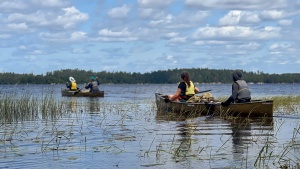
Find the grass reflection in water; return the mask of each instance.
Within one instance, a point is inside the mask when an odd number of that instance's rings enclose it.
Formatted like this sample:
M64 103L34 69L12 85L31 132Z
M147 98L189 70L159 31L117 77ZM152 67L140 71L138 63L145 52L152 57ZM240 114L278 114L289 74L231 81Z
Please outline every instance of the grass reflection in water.
M300 125L295 120L290 123L289 118L279 116L284 112L299 118L299 98L281 97L274 97L274 109L278 117L253 119L228 116L224 117L218 117L200 116L196 114L180 114L156 112L154 100L129 102L124 101L111 103L101 101L101 99L80 99L76 98L58 99L51 95L34 96L29 93L19 95L13 94L0 94L0 107L1 127L0 140L1 162L11 158L16 158L21 161L32 160L30 155L35 155L34 160L50 155L55 160L68 164L68 161L83 160L82 154L86 153L89 163L85 164L89 167L97 164L95 158L101 157L103 165L107 167L114 167L125 168L127 163L134 163L134 168L147 167L167 167L177 166L181 167L232 168L264 168L268 166L272 168L299 168L300 142ZM293 122L292 129L287 133L286 128L290 127ZM44 165L37 161L35 165L40 166ZM87 154L94 154L89 157Z

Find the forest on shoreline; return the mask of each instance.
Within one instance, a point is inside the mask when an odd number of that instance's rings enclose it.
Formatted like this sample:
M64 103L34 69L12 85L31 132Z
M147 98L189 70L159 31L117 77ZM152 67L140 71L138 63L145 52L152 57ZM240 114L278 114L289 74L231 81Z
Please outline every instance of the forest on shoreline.
M20 74L9 72L0 73L0 84L60 84L68 82L70 76L74 77L77 83L87 83L90 76L99 77L100 83L105 84L111 83L116 84L166 84L177 83L180 79L180 74L184 71L189 72L191 80L198 83L232 83L232 72L235 70L223 69L193 68L190 68L188 69L174 69L153 71L148 73L133 73L118 71L120 72L106 72L108 71L97 72L75 69L66 69L58 70L44 74L39 75L35 75L31 73L24 74ZM300 83L300 73L269 74L257 71L258 72L248 72L241 70L243 74L242 80L243 79L250 83Z

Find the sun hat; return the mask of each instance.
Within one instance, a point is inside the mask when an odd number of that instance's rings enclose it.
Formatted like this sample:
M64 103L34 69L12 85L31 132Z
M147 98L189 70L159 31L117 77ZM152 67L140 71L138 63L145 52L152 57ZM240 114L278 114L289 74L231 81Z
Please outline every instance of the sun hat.
M76 82L74 78L73 77L69 77L69 80L72 82Z

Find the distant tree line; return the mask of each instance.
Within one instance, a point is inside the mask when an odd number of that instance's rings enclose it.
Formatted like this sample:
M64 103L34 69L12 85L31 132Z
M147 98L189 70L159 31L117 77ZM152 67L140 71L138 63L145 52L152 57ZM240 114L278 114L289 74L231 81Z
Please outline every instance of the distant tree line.
M131 73L119 71L117 72L106 72L108 71L97 72L75 69L67 69L59 70L40 75L28 74L19 74L8 72L4 73L0 73L0 84L52 84L50 83L60 84L68 82L70 76L74 77L77 83L87 83L90 76L99 77L100 83L129 84L146 83L155 84L172 83L176 83L180 81L180 74L184 71L188 71L193 82L204 83L232 83L232 73L234 70L225 69L221 69L215 70L216 69L198 68L192 68L190 69L177 69L161 70L145 73ZM247 72L242 70L243 74L243 78L249 83L300 83L300 73L271 74L265 73L259 71L255 72Z

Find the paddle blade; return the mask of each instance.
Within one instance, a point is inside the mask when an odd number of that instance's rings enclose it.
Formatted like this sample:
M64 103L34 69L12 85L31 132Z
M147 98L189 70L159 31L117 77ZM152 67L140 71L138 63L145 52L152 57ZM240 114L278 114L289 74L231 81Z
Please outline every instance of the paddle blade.
M74 92L74 95L77 95L80 91L81 90L76 90L78 91Z

